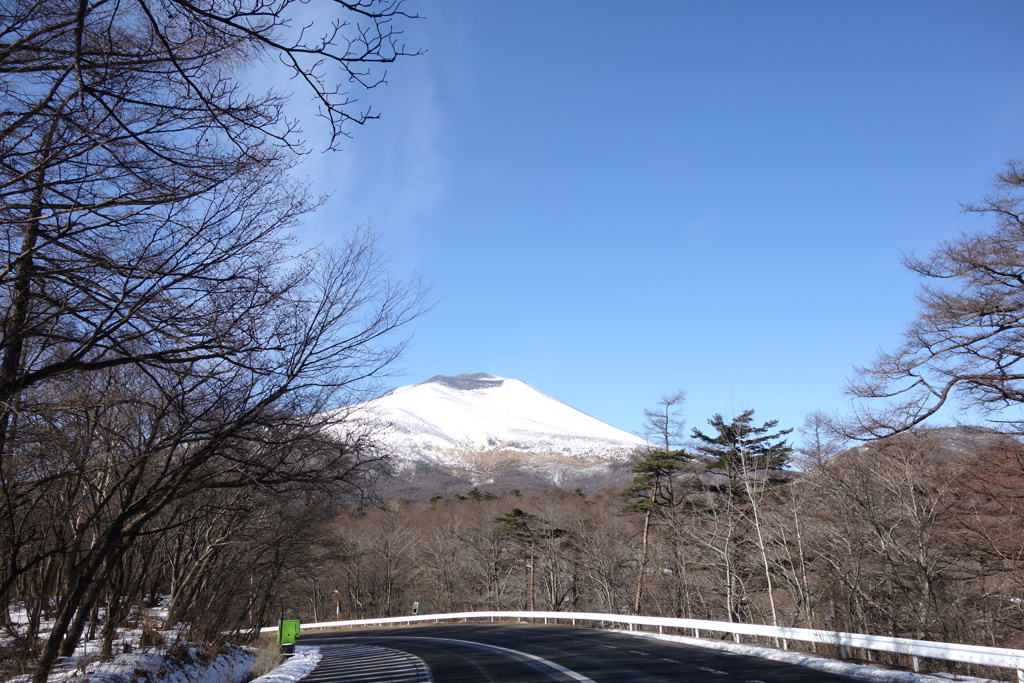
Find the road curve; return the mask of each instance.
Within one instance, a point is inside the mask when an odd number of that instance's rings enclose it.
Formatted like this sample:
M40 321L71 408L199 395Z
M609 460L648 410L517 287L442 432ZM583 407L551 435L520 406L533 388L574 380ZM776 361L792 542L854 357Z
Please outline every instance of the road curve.
M299 644L320 646L325 658L304 683L382 683L386 681L423 681L437 683L497 683L521 681L595 683L619 683L629 681L676 683L810 683L851 682L857 679L753 657L603 630L531 625L456 624L307 634L299 637ZM367 646L374 648L359 660L348 660L338 647ZM399 660L405 661L404 667L394 668Z

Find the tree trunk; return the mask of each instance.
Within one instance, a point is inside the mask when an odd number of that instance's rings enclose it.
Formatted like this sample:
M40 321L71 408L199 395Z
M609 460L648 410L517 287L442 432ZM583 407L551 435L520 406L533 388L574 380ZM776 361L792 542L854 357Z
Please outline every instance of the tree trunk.
M642 539L642 550L634 604L634 614L640 614L643 593L646 568L648 557L649 534L651 519L653 513L658 487L658 479L656 477L651 489L650 508L646 511Z

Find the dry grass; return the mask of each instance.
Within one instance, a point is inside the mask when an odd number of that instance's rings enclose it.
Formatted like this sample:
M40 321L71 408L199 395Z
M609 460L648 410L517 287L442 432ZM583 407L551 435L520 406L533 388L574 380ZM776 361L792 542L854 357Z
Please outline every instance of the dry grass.
M164 638L158 629L158 623L150 619L146 619L143 623L141 629L141 633L138 645L142 648L159 647L164 644Z
M0 680L4 680L10 677L30 673L34 670L36 662L36 649L29 639L21 635L17 635L0 646Z
M281 650L281 646L276 643L276 634L261 634L256 641L249 646L255 657L249 671L249 681L269 673L282 664L284 660Z

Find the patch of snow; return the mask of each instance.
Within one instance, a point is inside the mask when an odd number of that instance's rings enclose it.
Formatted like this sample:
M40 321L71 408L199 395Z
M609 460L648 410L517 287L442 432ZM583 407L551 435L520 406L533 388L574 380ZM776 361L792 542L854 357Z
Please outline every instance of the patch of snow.
M72 655L58 660L48 679L52 683L69 683L80 681L95 683L240 683L248 679L255 655L246 648L227 643L220 654L212 658L205 657L200 648L193 647L181 658L169 657L167 644L186 642L187 625L181 624L158 631L164 644L144 647L139 645L145 623L152 630L166 619L166 607L144 608L138 615L139 626L132 628L117 628L112 651L120 653L104 663L99 660L101 639L88 640L84 637ZM317 648L297 648L302 656L285 671L305 671L294 678L280 678L279 683L296 680L310 671L319 659ZM16 603L9 609L15 627L24 627L29 619L22 604ZM0 669L0 678L11 683L29 683L33 675L4 676ZM44 634L53 624L44 620L41 625ZM0 631L0 641L9 642L8 634Z
M189 651L187 659L180 660L168 657L165 652L147 651L122 654L107 662L92 661L73 668L61 666L47 679L51 683L62 683L86 679L91 683L135 683L142 680L148 683L240 683L247 679L254 656L241 647L228 645L226 651L210 661L205 661L196 649ZM15 683L27 683L33 677L29 674L8 679Z
M317 646L296 646L294 655L273 671L252 681L252 683L292 683L299 680L309 674L321 660L322 656Z

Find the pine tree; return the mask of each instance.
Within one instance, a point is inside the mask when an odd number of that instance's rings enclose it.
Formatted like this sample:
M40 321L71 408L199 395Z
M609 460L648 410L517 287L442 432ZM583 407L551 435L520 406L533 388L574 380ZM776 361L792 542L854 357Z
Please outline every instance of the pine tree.
M659 509L671 509L676 503L675 488L672 484L673 475L678 472L684 462L693 458L686 451L655 451L650 453L634 466L633 471L635 475L633 481L621 494L625 498L632 501L627 506L628 511L644 514L641 558L634 605L634 613L639 614L643 597L644 579L649 552L649 538L652 518Z
M758 427L753 424L754 409L748 409L727 424L720 414L716 414L707 422L714 430L714 436L710 436L693 427L692 435L698 442L697 451L716 459L712 467L724 469L733 481L742 474L762 470L782 468L788 464L794 449L782 438L794 430L788 429L771 432L778 424L778 420L771 420Z
M716 436L710 436L695 428L691 431L693 438L699 442L696 447L698 451L715 459L711 467L724 469L728 477L727 491L735 499L746 499L762 563L770 605L773 625L778 625L778 613L775 596L773 576L767 553L767 541L759 510L761 500L768 482L767 470L780 468L787 465L794 449L782 438L792 432L792 428L773 432L778 424L778 420L771 420L758 427L753 424L754 409L748 409L727 424L720 414L716 414L707 422L716 432ZM764 480L758 484L758 476L750 476L759 471L764 472ZM734 610L730 605L730 620Z
M652 517L659 508L671 509L676 504L672 476L680 469L682 461L692 459L691 455L681 450L672 450L672 442L678 438L685 423L679 416L681 404L685 401L685 392L680 390L675 393L661 397L658 410L645 409L645 428L649 436L656 436L662 440L662 449L650 452L633 467L634 475L633 483L622 492L624 498L634 501L627 505L627 511L644 513L644 523L642 537L642 547L633 612L639 615L642 602L646 569L649 553L649 541Z

